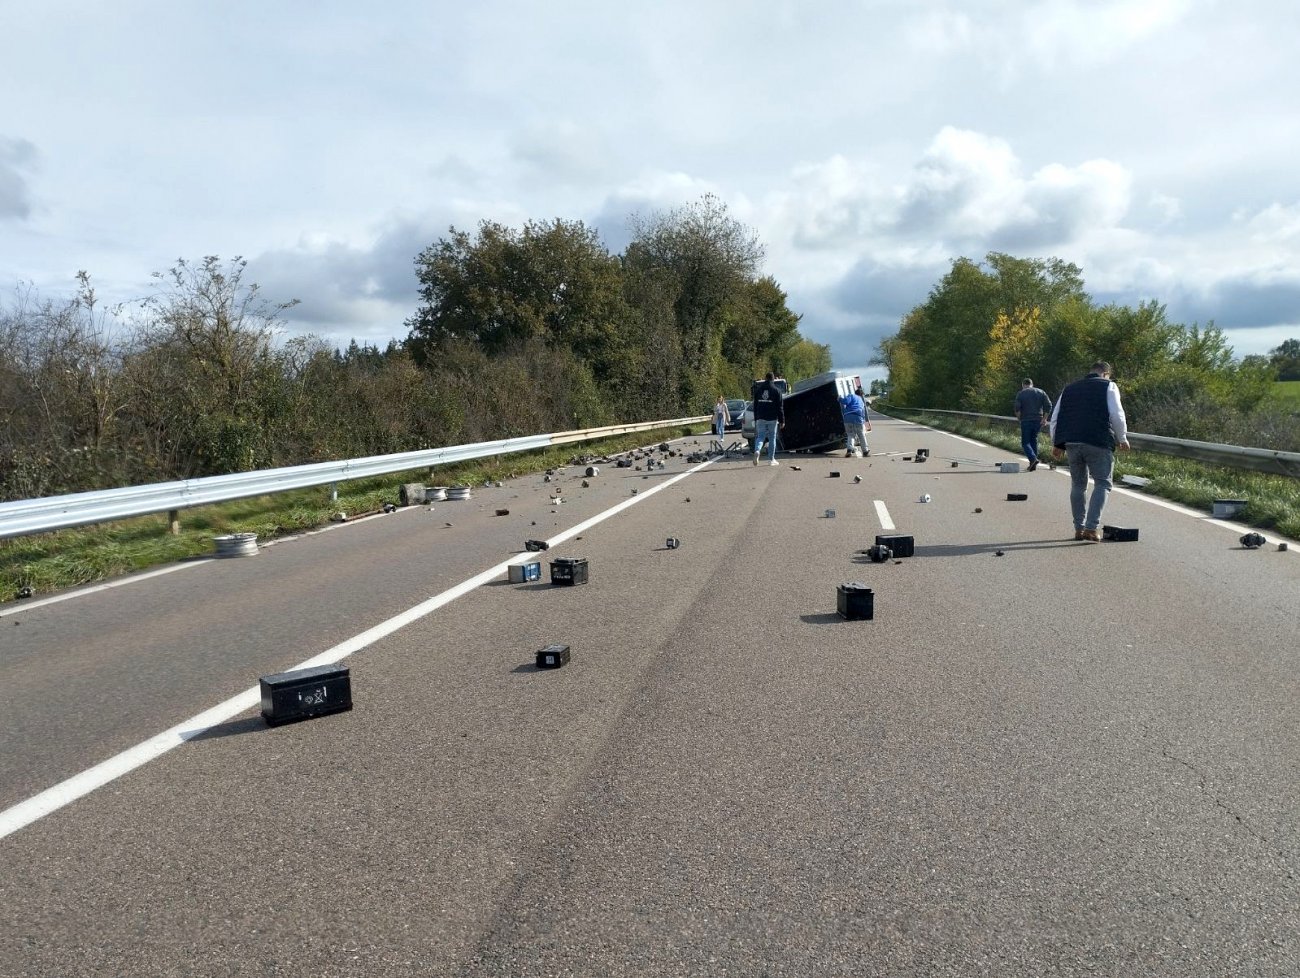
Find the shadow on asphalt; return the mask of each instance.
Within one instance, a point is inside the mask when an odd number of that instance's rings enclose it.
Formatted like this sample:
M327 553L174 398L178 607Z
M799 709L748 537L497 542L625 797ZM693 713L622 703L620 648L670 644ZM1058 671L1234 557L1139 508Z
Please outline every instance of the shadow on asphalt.
M196 742L265 731L269 728L265 720L260 716L239 718L218 724L190 736L182 734L182 739L188 742Z
M828 624L842 622L846 620L837 613L821 613L819 614L800 615L800 620L806 623L813 624Z

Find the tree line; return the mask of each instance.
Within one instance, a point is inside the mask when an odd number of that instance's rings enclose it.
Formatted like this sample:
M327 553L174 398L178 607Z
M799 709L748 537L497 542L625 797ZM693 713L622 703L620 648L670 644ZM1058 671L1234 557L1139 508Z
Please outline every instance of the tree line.
M286 336L284 315L297 301L272 300L246 279L246 261L209 256L155 274L152 293L139 301L106 309L84 271L71 298L52 299L20 285L0 314L0 499L15 499L403 451L606 424L708 413L716 395L748 396L750 379L772 368L795 380L830 368L830 347L805 340L776 280L760 273L763 244L718 201L709 195L683 208L632 219L632 241L621 255L609 252L595 231L578 221L529 222L519 229L485 221L473 233L454 229L413 258L420 303L406 323L408 334L385 345L334 346L318 336Z
M1122 391L1131 428L1145 433L1300 451L1300 427L1289 410L1270 396L1275 380L1289 378L1300 366L1300 341L1289 340L1267 355L1236 358L1222 331L1212 323L1187 325L1168 321L1165 307L1154 300L1133 306L1095 303L1085 291L1080 268L1057 258L1029 259L992 252L981 262L959 257L923 301L903 317L897 332L880 342L873 363L888 367L888 401L900 405L1007 415L1023 378L1031 378L1054 398L1066 384L1085 374L1096 358L1110 362Z

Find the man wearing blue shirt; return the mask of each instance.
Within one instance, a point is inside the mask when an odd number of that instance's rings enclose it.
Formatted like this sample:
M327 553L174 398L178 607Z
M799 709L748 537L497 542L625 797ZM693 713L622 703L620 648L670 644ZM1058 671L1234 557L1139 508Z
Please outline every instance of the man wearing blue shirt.
M866 432L871 429L862 388L858 387L855 391L839 398L846 437L846 457L869 455L869 449Z
M1027 458L1029 471L1034 471L1038 464L1037 444L1040 430L1052 410L1051 400L1044 391L1034 386L1032 378L1025 378L1014 402L1015 416L1020 420L1022 448Z

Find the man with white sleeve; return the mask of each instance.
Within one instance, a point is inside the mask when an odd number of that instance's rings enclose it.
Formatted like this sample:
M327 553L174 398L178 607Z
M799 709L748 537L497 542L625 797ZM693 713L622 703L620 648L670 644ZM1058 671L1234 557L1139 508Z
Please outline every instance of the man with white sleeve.
M1130 448L1127 439L1127 422L1117 385L1110 379L1111 365L1099 359L1086 377L1065 386L1053 410L1050 421L1051 440L1055 459L1067 454L1071 478L1070 497L1076 541L1100 542L1099 524L1112 482L1115 449L1126 451ZM1089 475L1093 479L1094 487L1085 509L1085 497Z

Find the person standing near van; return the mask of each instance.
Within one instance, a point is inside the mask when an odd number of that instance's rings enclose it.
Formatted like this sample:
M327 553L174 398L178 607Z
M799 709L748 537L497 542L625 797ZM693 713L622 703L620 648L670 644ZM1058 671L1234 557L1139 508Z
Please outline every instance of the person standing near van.
M1039 433L1053 409L1052 401L1044 391L1034 386L1032 379L1027 377L1022 380L1022 388L1015 397L1014 406L1015 415L1020 422L1022 449L1027 458L1029 471L1034 471L1039 463L1037 448Z
M776 447L778 429L785 427L785 417L782 392L774 383L774 374L770 371L765 374L765 380L755 388L753 406L755 425L753 465L758 465L763 446L767 445L769 450L770 466L777 466Z
M1111 367L1106 361L1094 362L1089 375L1064 387L1051 415L1050 426L1054 458L1067 454L1071 478L1070 499L1075 531L1074 540L1099 542L1101 538L1098 528L1112 483L1115 449L1128 451L1127 422L1118 387L1110 378ZM1085 511L1085 497L1089 475L1095 483Z
M842 417L846 438L846 457L870 455L867 434L871 428L862 387L857 387L855 391L840 398Z

